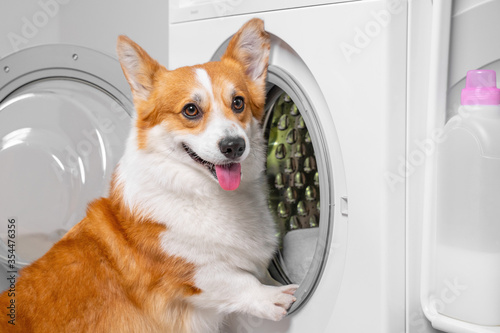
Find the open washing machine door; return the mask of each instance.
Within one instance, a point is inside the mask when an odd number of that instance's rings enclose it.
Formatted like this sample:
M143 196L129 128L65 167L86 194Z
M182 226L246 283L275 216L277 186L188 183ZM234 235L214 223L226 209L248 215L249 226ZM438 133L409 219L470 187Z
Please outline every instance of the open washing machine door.
M279 248L269 268L270 275L282 284L299 283L300 287L294 295L298 298L287 313L292 314L303 308L309 299L313 296L328 263L328 284L330 305L334 305L342 278L347 240L347 202L343 164L335 128L325 100L312 74L305 64L290 46L276 36L271 35L271 51L267 78L265 115L263 121L264 134L267 142L267 163L266 168L269 193L269 208L275 220L280 241ZM263 330L266 324L280 330L290 325L286 320L280 323L264 323L257 319L245 318L231 318L228 331L258 327ZM230 37L216 52L212 60L219 60L229 43Z
M6 271L15 271L39 258L74 225L84 218L88 202L100 196L106 195L113 170L122 154L130 126L133 106L127 93L129 89L122 75L118 60L90 49L65 45L45 45L21 51L0 60L0 222L0 262Z

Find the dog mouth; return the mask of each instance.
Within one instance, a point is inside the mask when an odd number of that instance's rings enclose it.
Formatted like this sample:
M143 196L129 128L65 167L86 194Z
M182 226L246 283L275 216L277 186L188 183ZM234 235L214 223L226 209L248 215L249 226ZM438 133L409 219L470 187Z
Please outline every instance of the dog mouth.
M183 147L187 154L196 162L204 167L212 174L215 179L224 190L232 191L237 189L241 181L241 167L240 163L229 163L217 165L201 158L198 154L185 144L183 143Z
M207 168L216 179L217 179L217 177L215 168L215 164L209 162L205 160L198 156L199 155L186 145L182 144L184 149L186 152L193 160Z

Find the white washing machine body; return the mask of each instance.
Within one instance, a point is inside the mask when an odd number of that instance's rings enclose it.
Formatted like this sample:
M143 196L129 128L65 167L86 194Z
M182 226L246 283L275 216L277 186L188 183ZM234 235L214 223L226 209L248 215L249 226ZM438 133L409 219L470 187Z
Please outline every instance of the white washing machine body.
M251 17L261 17L272 39L269 86L280 86L287 92L298 88L310 107L300 111L309 118L308 131L314 134L316 156L324 160L323 173L328 180L321 190L321 225L329 223L331 227L320 229L321 236L329 232L328 242L318 242L317 248L324 248L323 252L317 250L313 261L321 267L316 279L303 281L297 293L305 299L284 321L276 323L244 317L233 318L227 330L231 332L381 332L405 332L405 177L398 176L401 163L405 166L406 120L406 65L408 9L406 1L317 1L313 3L301 1L215 1L211 2L178 0L170 2L170 21L168 41L169 69L205 62L219 57L228 39Z

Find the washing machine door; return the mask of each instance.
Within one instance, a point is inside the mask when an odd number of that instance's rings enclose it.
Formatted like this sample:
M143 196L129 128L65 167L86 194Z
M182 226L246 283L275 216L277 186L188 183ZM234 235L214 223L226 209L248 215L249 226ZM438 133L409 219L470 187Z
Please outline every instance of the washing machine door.
M279 249L269 269L272 276L283 284L297 284L307 287L297 293L297 301L292 308L292 312L303 306L315 288L326 260L326 250L331 240L331 231L333 220L329 208L331 196L330 187L332 180L331 171L321 137L323 134L318 121L315 117L308 97L291 75L279 67L273 65L268 70L266 107L265 118L263 124L268 145L266 166L269 194L269 206L276 223L280 240ZM322 212L322 205L327 209Z
M0 60L0 262L10 271L19 269L40 257L74 225L84 217L88 203L99 196L106 195L113 170L123 152L125 141L128 135L133 107L126 93L128 89L117 60L93 50L65 45L45 45L16 53Z
M300 284L299 288L295 294L297 300L287 313L292 314L302 308L313 295L320 281L327 263L330 267L330 277L335 276L329 281L331 296L331 304L334 304L340 283L343 270L345 246L347 242L347 230L345 226L347 215L341 213L335 202L341 200L336 192L345 193L345 181L342 161L335 128L325 100L312 74L296 53L283 41L271 34L271 51L269 63L266 89L267 93L263 124L267 147L267 162L266 167L269 195L269 207L276 223L280 242L279 249L269 268L272 278L283 284ZM230 38L217 51L212 60L218 60L224 53ZM243 327L251 321L247 320L231 325L235 327Z

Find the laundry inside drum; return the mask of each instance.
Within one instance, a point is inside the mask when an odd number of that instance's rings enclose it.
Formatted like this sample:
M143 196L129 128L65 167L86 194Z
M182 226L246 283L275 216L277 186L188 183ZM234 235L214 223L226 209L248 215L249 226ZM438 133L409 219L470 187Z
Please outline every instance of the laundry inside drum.
M280 242L279 250L274 260L274 267L276 271L273 277L283 283L298 283L302 282L308 271L313 259L319 235L320 199L319 181L320 177L316 162L315 154L310 134L300 106L284 91L275 85L268 93L266 110L265 127L265 136L268 141L267 158L267 176L269 191L269 207L276 223Z

